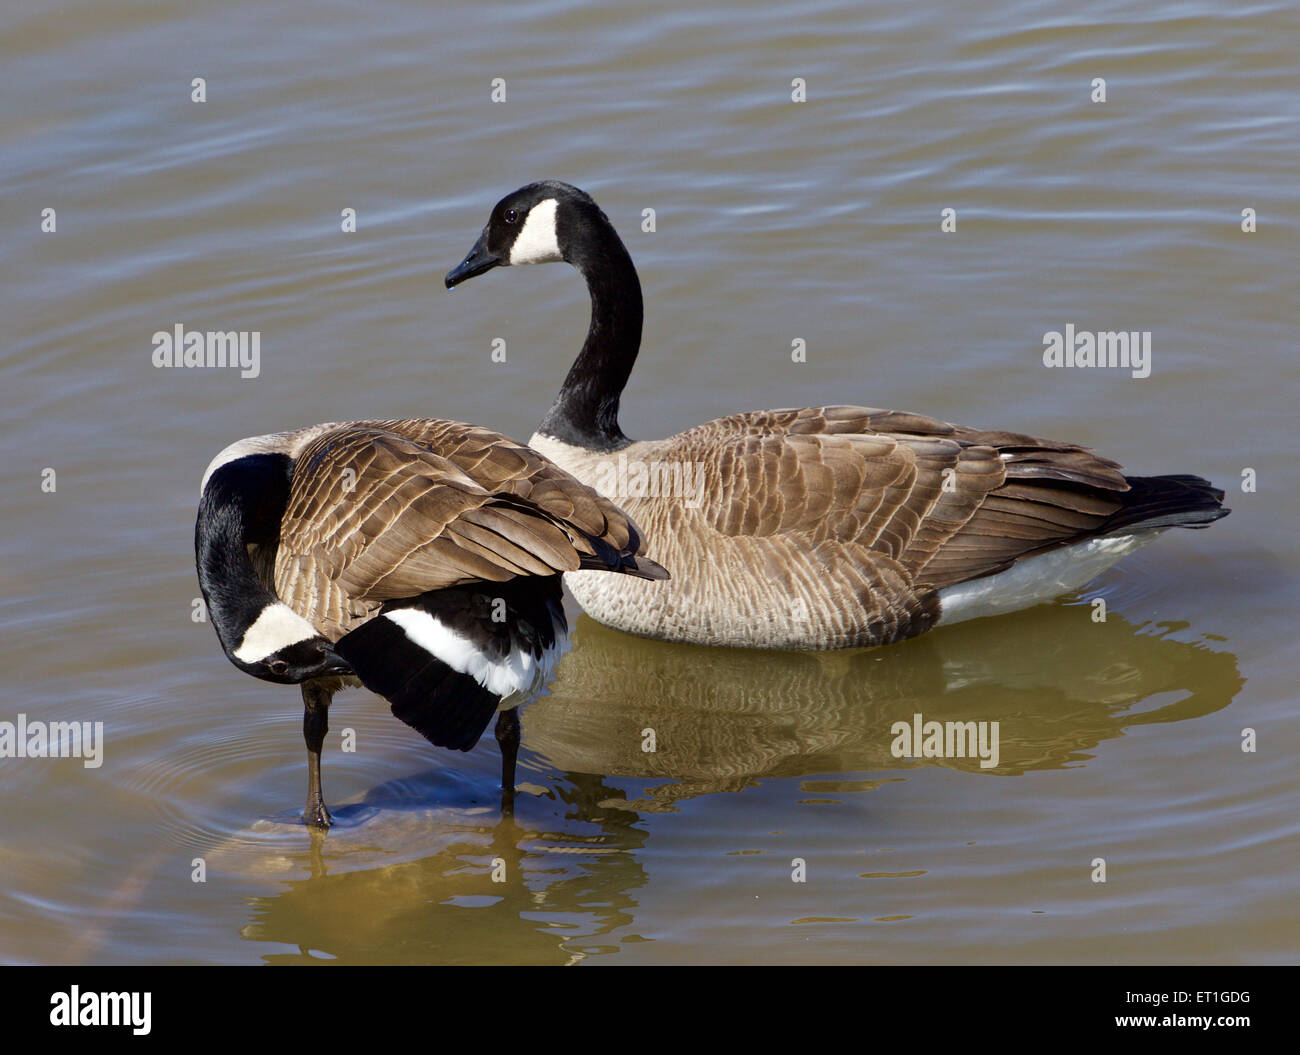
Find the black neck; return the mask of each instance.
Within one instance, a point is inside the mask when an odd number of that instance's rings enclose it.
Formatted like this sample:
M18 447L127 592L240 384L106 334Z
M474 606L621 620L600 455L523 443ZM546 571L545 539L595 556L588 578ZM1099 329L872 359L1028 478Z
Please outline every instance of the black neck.
M280 521L287 503L291 462L285 454L254 454L224 465L212 474L201 496L195 534L196 561L201 589L220 642L228 655L239 646L246 631L268 605L279 599L258 576L247 551L248 544L273 545L278 539Z
M640 283L628 252L607 218L598 212L585 223L566 258L583 274L592 300L591 320L585 343L567 375L556 400L539 427L540 433L592 450L617 450L632 442L622 433L618 423L619 401L638 354L644 317Z

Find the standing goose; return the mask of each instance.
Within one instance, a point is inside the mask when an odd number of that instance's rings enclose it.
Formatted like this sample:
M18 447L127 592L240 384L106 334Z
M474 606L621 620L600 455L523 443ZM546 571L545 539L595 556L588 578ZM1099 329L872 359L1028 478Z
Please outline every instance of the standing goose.
M941 624L1025 608L1071 592L1169 526L1200 528L1226 515L1222 492L1196 476L1125 477L1119 465L1076 445L1007 432L963 427L908 413L840 405L741 413L704 424L663 440L632 442L618 425L619 400L639 350L643 314L640 284L629 254L609 220L588 194L563 182L547 181L525 186L498 202L473 249L445 279L448 288L498 266L566 261L583 273L593 305L587 339L530 445L626 508L647 530L653 557L673 570L673 582L658 590L634 581L574 573L567 580L580 605L599 622L640 635L701 644L796 649L828 649L882 644L915 635Z
M301 684L310 777L304 821L320 829L332 823L321 791L320 756L331 698L344 685L363 685L389 700L394 714L438 746L469 751L504 698L532 693L546 683L567 639L560 574L582 568L660 579L668 573L643 556L640 531L619 509L530 449L486 429L442 420L396 420L330 424L237 441L214 458L202 482L195 541L199 582L222 648L237 668L270 682ZM503 752L503 802L511 802L519 727L515 710L503 711L496 730Z

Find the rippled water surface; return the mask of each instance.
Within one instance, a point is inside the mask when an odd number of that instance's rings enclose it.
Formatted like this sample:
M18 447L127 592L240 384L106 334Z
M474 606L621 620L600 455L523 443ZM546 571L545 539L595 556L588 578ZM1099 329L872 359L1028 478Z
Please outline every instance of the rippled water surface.
M0 960L23 963L572 962L1295 962L1297 956L1296 494L1296 346L1300 18L1290 4L990 2L973 9L875 3L588 5L550 0L513 5L8 3L0 14L0 282L4 527L0 540L0 721L103 721L104 761L0 758ZM717 651L630 638L582 618L550 694L524 710L520 800L513 820L499 812L497 746L490 735L468 756L433 750L366 692L336 699L323 776L339 825L317 846L299 824L305 768L298 692L242 676L193 612L193 522L200 476L213 453L236 438L324 421L397 416L453 416L528 438L586 330L588 297L567 267L502 270L446 295L440 278L463 257L499 196L543 176L591 190L624 235L646 288L646 343L622 406L625 431L650 438L737 410L846 401L1088 443L1140 473L1199 472L1227 489L1234 515L1207 531L1170 533L1069 601L948 629L887 649L826 655ZM260 373L154 369L150 336L176 326L261 331ZM1152 331L1153 374L1044 368L1043 334L1065 328ZM936 721L1000 721L1000 762L894 758L889 727L918 713Z

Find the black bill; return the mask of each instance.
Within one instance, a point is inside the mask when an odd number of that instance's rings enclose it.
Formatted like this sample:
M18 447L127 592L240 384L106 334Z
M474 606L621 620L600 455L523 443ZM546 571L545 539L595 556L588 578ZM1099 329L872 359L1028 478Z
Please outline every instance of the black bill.
M486 244L487 234L486 229L480 236L465 259L445 276L445 287L451 289L462 282L500 265L501 261L489 251Z

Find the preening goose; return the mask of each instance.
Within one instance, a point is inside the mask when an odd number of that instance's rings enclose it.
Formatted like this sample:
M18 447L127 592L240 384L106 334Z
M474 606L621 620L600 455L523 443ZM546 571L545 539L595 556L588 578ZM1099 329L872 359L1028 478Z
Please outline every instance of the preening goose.
M881 644L919 634L939 624L1028 607L1080 588L1105 568L1170 526L1201 528L1225 515L1222 492L1196 476L1125 477L1119 465L1076 445L1008 432L967 428L913 414L845 405L738 413L662 440L633 442L618 427L619 399L639 350L643 313L640 282L627 250L609 220L587 193L556 180L528 185L500 200L466 259L445 276L448 288L500 265L566 261L583 273L593 305L587 339L530 445L625 508L647 530L651 556L672 569L673 581L659 590L625 579L574 573L566 580L583 609L602 623L637 634L704 644L795 649L827 649Z
M482 428L442 420L394 420L322 425L234 442L213 460L202 481L195 542L199 582L221 645L235 666L266 681L301 684L310 777L304 821L321 829L331 824L320 783L320 756L331 698L344 685L363 685L389 700L394 714L436 745L468 751L475 744L503 698L524 699L547 681L567 639L560 574L582 568L662 580L667 572L645 557L639 529L618 508L525 446ZM503 748L503 792L508 806L513 789L519 720L512 709L503 711L496 731Z

